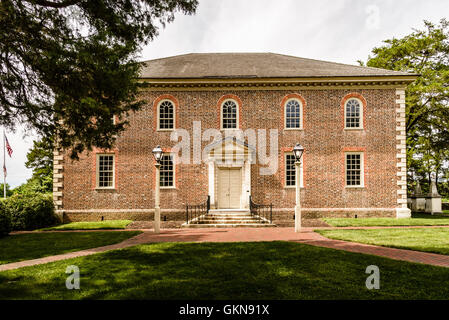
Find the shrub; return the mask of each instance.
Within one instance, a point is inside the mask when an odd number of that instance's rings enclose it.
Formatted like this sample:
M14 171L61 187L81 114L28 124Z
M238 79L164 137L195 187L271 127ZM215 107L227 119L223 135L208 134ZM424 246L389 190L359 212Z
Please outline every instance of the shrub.
M32 230L52 226L58 223L58 219L55 214L53 201L51 194L28 193L26 194L16 194L9 198L5 201L6 211L10 213L11 219L12 230Z
M6 210L5 201L1 199L0 204L0 238L5 236L9 234L11 231L11 218L10 213Z

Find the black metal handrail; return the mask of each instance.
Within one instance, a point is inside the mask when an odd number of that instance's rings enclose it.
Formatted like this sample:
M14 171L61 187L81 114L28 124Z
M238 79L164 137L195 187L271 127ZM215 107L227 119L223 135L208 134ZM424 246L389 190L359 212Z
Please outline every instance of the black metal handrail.
M267 220L271 223L272 223L272 203L268 204L270 205L264 204L258 204L253 202L252 199L251 194L249 197L250 208L250 212L252 216L261 217Z
M210 196L208 195L206 201L200 204L196 205L186 205L186 223L189 224L192 220L196 218L197 220L195 221L200 222L204 215L208 213L210 209Z

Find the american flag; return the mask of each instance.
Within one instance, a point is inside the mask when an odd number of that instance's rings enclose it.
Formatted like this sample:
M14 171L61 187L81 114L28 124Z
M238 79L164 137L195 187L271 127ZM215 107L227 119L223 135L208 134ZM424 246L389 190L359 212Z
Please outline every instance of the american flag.
M11 156L13 152L13 151L10 145L6 136L5 134L5 139L7 152L10 157L11 157ZM5 170L6 172L6 169Z

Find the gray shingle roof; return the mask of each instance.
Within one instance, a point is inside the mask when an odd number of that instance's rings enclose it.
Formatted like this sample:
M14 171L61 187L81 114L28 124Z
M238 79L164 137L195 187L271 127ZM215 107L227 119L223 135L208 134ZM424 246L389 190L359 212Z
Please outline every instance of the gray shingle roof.
M188 54L146 61L145 60L141 73L141 78L255 78L270 78L313 77L368 76L409 76L414 74L375 68L358 66L310 59L272 53L192 53Z

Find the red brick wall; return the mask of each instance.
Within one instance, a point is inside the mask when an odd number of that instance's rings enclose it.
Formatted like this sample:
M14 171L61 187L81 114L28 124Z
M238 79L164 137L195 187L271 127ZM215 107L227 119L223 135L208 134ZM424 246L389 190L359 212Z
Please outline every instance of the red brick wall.
M296 190L284 188L284 166L282 152L300 142L304 147L304 187L301 191L302 207L312 216L320 215L345 214L321 209L315 212L312 208L391 208L393 213L396 203L396 192L395 89L364 89L336 90L264 91L218 91L146 92L142 95L147 102L145 107L129 117L130 128L119 137L114 151L116 155L116 190L96 190L94 177L95 153L83 154L78 162L73 162L65 157L64 170L63 210L124 210L151 209L154 205L154 165L151 150L158 144L165 148L172 148L176 143L170 141L170 132L156 132L154 101L162 96L173 95L176 99L176 126L192 132L193 121L202 120L202 129L219 128L217 103L223 96L233 94L241 100L239 125L241 130L266 128L279 130L279 171L273 176L259 176L259 164L252 165L251 176L252 194L254 201L262 203L272 202L275 209L275 218L288 217L293 210ZM182 210L186 203L199 203L208 195L208 165L179 165L176 169L176 189L161 189L161 208ZM365 151L365 187L358 189L344 188L344 151L352 149ZM366 100L363 130L342 130L343 116L342 99L350 93L357 93ZM283 97L295 93L301 95L305 101L304 116L304 131L283 131ZM391 215L390 211L366 211L366 215ZM210 142L202 142L203 149ZM345 213L352 214L350 209Z

